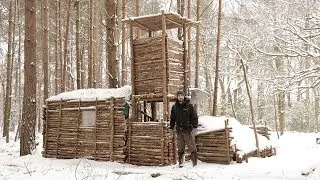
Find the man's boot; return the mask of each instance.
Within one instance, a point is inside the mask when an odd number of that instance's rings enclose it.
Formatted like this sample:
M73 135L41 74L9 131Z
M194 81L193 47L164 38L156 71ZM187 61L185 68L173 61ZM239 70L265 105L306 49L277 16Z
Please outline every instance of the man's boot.
M183 164L183 158L184 152L178 152L178 158L179 168L183 167L182 162Z
M197 152L192 152L191 154L191 158L193 166L196 166L197 164Z

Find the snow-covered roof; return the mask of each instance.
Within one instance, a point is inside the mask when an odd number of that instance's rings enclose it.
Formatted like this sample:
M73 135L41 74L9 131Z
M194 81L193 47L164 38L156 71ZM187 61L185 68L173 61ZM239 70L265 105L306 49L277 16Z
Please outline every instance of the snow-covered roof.
M46 101L57 101L62 99L63 100L76 100L87 101L98 100L102 100L113 97L118 98L124 97L127 101L128 100L130 99L131 91L131 86L127 85L120 88L100 89L92 89L94 88L86 89L82 89L61 93L59 94L48 98Z
M162 30L162 13L157 13L159 14L151 14L142 16L134 17L130 17L126 19L124 19L121 21L128 22L133 22L133 26L141 28L141 29L155 31ZM166 23L166 29L178 28L184 26L182 25L187 23L190 24L195 23L189 19L188 19L185 17L183 17L179 14L175 12L166 12L163 14L167 20Z
M255 137L253 129L249 128L248 126L242 125L239 121L234 118L222 116L222 117L205 116L201 116L200 118L199 116L199 125L197 134L200 134L215 131L220 130L225 128L225 122L228 118L228 127L232 128L232 131L231 136L235 138L233 139L232 140L231 144L236 144L237 149L239 149L239 153L243 152L244 153L248 153L253 151L256 150L256 144ZM263 136L258 134L259 146L260 149L264 149L273 145L272 144L267 138Z

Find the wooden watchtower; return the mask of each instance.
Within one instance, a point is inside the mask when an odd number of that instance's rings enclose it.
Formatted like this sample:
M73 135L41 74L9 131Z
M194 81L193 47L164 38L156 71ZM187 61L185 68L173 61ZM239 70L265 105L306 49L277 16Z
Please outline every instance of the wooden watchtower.
M177 156L175 138L168 133L169 108L169 103L174 101L175 97L176 91L184 91L187 95L188 87L188 80L187 37L187 27L194 22L175 13L165 13L163 10L160 14L155 14L146 16L132 17L123 21L129 24L130 30L131 66L131 82L132 88L131 101L132 109L128 124L127 161L128 163L140 165L168 165L176 162ZM176 40L168 36L170 29L176 29L181 27L183 36L182 40ZM134 29L142 32L145 36L134 38ZM156 107L157 103L162 110Z
M187 26L193 23L192 21L175 13L166 13L162 10L161 14L157 14L130 18L126 20L130 27L131 62L132 104L132 114L131 119L134 121L138 121L138 113L142 113L152 121L156 121L156 113L153 104L155 102L163 102L163 118L160 120L164 122L168 121L169 115L169 102L173 100L177 90L184 91L187 95L188 87L188 73L187 68L188 64L187 55ZM167 30L181 28L183 36L182 41L169 38ZM139 110L137 104L140 103L151 103L152 112L151 116L146 115L143 111ZM150 36L134 39L134 28L147 32Z

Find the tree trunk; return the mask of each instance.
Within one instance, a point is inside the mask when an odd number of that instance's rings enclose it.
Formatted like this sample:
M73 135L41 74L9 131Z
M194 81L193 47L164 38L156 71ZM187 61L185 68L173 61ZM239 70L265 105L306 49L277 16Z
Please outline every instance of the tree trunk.
M185 4L184 0L177 0L177 13L181 15L182 16L184 16L185 6L184 8ZM182 28L178 28L178 39L181 40L183 39L182 30Z
M7 61L7 69L6 86L5 101L4 120L4 124L3 137L6 137L6 141L8 144L9 140L9 131L10 121L11 111L11 107L12 83L12 63L13 65L12 58L12 52L13 32L13 0L10 0L9 9L9 18L8 37L8 42Z
M214 88L213 105L213 116L216 116L217 114L217 97L219 73L219 59L220 45L221 27L221 18L222 4L222 0L219 0L218 20L217 40L216 56L215 63L216 67L215 68L215 75Z
M62 20L61 15L62 17L62 12L61 5L63 1L59 0L58 6L59 8L58 16L59 16L59 47L59 65L60 71L59 78L60 92L64 92L65 88L65 84L63 82L64 69L63 68L64 61L63 56L63 43L62 26Z
M250 105L250 110L252 123L255 137L257 152L257 156L260 157L260 150L258 138L256 127L256 123L255 123L253 107L251 96L250 89L248 82L247 75L246 66L245 66L242 58L240 57L241 62L243 70L244 78L246 86L248 96Z
M16 87L18 92L17 94L18 100L18 115L18 126L16 134L15 140L16 142L17 138L20 138L20 133L22 118L22 105L21 96L22 98L21 91L21 57L21 43L22 39L21 30L22 29L21 24L21 14L18 15L19 28L19 32L18 55L18 60L17 77L17 81L18 83ZM18 7L20 7L19 5Z
M121 70L122 68L121 75L122 73L121 80L121 86L123 86L127 84L127 72L126 67L127 65L125 52L126 42L126 24L123 20L122 25L122 51L121 56L122 62L121 66L122 64ZM126 17L126 0L122 0L122 19L125 19Z
M315 115L315 125L316 123L315 132L317 132L318 134L319 130L319 113L320 109L319 107L320 103L320 99L319 95L320 96L318 91L316 90L314 90L314 95L315 109L314 107L315 111L314 109Z
M88 88L92 88L93 86L93 62L94 64L93 55L93 22L93 0L90 0L89 3L89 33L88 31L89 39L88 57Z
M59 94L57 93L60 92L59 82L60 72L61 67L58 66L60 65L58 56L59 52L59 23L60 25L59 5L60 1L58 0L56 2L55 23L55 49L54 53L55 57L55 94Z
M140 12L140 0L135 0L135 15L136 17L139 16ZM141 34L141 30L138 28L136 34L138 39L139 37L140 39ZM106 0L108 1L110 0Z
M263 120L264 112L264 101L265 97L264 99L263 86L263 81L262 83L260 79L258 82L258 86L257 91L258 91L257 106L258 119L256 120L261 121Z
M23 109L21 129L20 150L20 156L31 154L32 150L35 149L35 133L36 111L36 80L35 82L36 76L36 16L36 0L29 0L25 2L25 31L24 54L24 60L25 58L24 67L24 84Z
M67 82L66 84L67 74L67 67L70 63L68 61L68 48L69 30L70 21L71 5L72 0L69 0L68 7L67 16L66 29L64 41L64 53L63 51L64 56L63 58L62 75L61 92L65 92L66 90ZM69 82L68 85L70 85Z
M280 135L282 135L284 134L285 126L285 93L283 90L279 89L278 90L278 109L279 121L279 125ZM276 57L275 60L276 68L278 72L280 75L284 75L284 63L282 57ZM275 52L280 52L280 50L278 46L276 44L274 47ZM281 82L279 85L282 86Z
M117 73L118 65L116 58L116 46L115 42L116 26L116 1L114 0L107 0L106 6L107 10L107 46L108 60L107 65L108 63L109 81L109 87L112 88L116 88L118 84L118 77Z
M49 23L49 11L48 0L42 0L43 9L42 26L42 58L43 68L42 66L43 74L43 103L48 97L48 86L49 78L48 73L49 55Z
M80 89L81 87L81 65L80 48L80 0L78 0L75 2L76 10L76 70L77 68L76 75L77 89Z
M14 69L16 46L16 39L15 41L16 33L16 26L17 18L18 0L14 0L14 10L13 29L13 33L12 38L13 36L12 43L12 59L11 70L13 74ZM17 121L14 117L10 122L10 126L9 131L14 131L16 127ZM17 104L17 99L19 99L19 96L18 98L17 93L18 89L16 88L14 88L13 92L11 87L12 94L14 91L14 96L12 97L16 97L14 99L14 104ZM16 109L18 108L14 108L14 113L16 113ZM19 81L17 80L19 79L15 79L15 82ZM17 83L15 84L17 85ZM10 86L12 87L12 85Z
M199 76L200 62L199 64L200 58L200 54L199 56L200 50L199 44L200 38L200 23L198 23L196 27L196 56L195 73L195 86L193 87L198 88L199 86ZM196 13L196 21L199 21L200 19L200 0L197 0Z

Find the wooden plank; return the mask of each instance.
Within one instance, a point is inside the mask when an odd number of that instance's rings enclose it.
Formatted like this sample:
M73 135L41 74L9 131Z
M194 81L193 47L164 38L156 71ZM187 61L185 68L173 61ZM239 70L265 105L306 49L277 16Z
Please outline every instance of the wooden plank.
M229 137L228 124L228 118L225 122L225 127L226 141L226 146L229 147L230 145ZM228 157L230 157L230 152L228 147L227 151L228 153ZM229 158L228 163L232 162L231 161L231 158Z
M113 162L114 160L114 153L113 149L114 141L114 110L112 106L111 109L111 116L110 123L111 129L110 133L111 131L110 136L110 161ZM111 100L111 104L113 107L114 103L114 98L112 98Z
M187 39L186 32L186 26L184 23L183 28L183 61L184 69L183 67L184 77L184 90L183 90L186 96L187 94L188 96L187 92L188 84L187 73L188 75L187 57L187 47L186 43Z
M166 41L167 37L166 22L165 14L164 10L161 11L162 15L162 47L163 73L163 121L165 122L169 119L167 118L168 114L168 110L167 93L167 84L168 86L167 77L167 53L166 55L167 47ZM163 130L162 128L161 137L161 152L162 150L161 159L161 164L164 165L164 135Z
M46 108L45 109L46 113L45 118L46 116L45 123L45 140L46 138L45 143L45 153L47 150L47 146L48 132L48 122L49 118L48 120L49 115L48 108L48 103L46 100Z
M59 144L59 134L61 121L62 117L61 119L62 113L61 109L62 105L62 99L60 99L60 109L59 118L58 131L56 143L56 157L58 157L58 152L59 146L58 148Z

